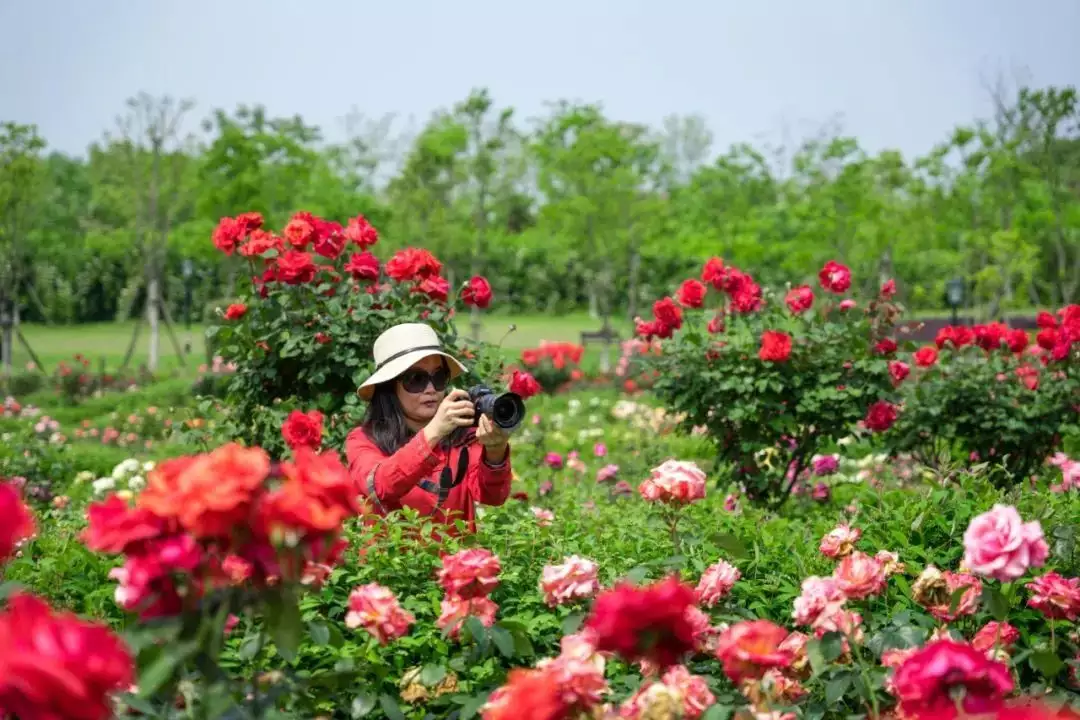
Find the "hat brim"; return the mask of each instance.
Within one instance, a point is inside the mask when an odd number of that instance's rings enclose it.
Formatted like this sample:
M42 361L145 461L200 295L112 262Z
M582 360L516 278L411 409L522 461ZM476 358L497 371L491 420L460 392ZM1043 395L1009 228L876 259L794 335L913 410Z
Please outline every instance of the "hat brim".
M371 400L376 385L393 380L415 364L425 358L433 356L440 356L446 359L453 379L467 372L467 368L453 356L445 352L428 350L418 350L396 358L380 368L361 384L357 391L358 395L365 400Z

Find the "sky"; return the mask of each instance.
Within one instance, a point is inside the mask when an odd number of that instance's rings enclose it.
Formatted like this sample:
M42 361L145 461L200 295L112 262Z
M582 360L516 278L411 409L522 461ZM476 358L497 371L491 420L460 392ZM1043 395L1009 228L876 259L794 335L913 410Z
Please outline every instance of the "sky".
M487 87L499 106L511 105L523 122L544 114L548 100L598 101L612 118L659 126L666 115L698 113L707 120L718 150L739 142L798 140L833 122L872 151L895 147L909 156L927 151L955 126L992 113L990 86L1000 77L1010 84L1080 85L1080 0L544 0L86 0L0 0L0 120L36 124L51 148L78 154L113 127L126 99L141 91L193 99L197 104L187 128L193 132L213 108L259 103L276 115L300 114L332 140L342 137L344 115L354 109L373 119L395 113L400 129L466 97L472 87Z

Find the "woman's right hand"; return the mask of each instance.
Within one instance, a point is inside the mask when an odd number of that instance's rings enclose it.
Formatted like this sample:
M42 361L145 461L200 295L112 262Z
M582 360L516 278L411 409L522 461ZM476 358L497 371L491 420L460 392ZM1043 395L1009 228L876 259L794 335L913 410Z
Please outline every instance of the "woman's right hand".
M474 405L469 399L468 391L458 389L454 389L446 396L439 406L433 418L425 427L423 432L429 443L433 446L448 436L456 429L471 426L474 418Z

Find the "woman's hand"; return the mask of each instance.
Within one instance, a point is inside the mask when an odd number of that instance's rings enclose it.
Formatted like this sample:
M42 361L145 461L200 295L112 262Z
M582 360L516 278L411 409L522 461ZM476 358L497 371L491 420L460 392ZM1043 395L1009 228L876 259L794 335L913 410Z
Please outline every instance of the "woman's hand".
M490 462L496 464L501 463L505 457L510 436L503 429L494 424L490 417L483 415L479 421L476 434L476 440L484 446L486 459Z
M446 396L439 406L433 418L425 427L423 432L430 445L434 447L437 443L450 435L455 429L472 426L475 410L466 390L454 389Z

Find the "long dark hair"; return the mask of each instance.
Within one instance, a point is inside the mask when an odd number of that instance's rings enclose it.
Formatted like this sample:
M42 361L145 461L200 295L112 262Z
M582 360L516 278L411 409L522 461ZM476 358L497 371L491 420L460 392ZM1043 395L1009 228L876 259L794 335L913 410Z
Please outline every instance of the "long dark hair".
M361 426L365 433L384 454L391 455L411 440L415 433L408 426L403 409L397 397L396 388L397 378L376 385ZM471 428L458 428L441 445L445 448L466 444L471 440L473 433Z

